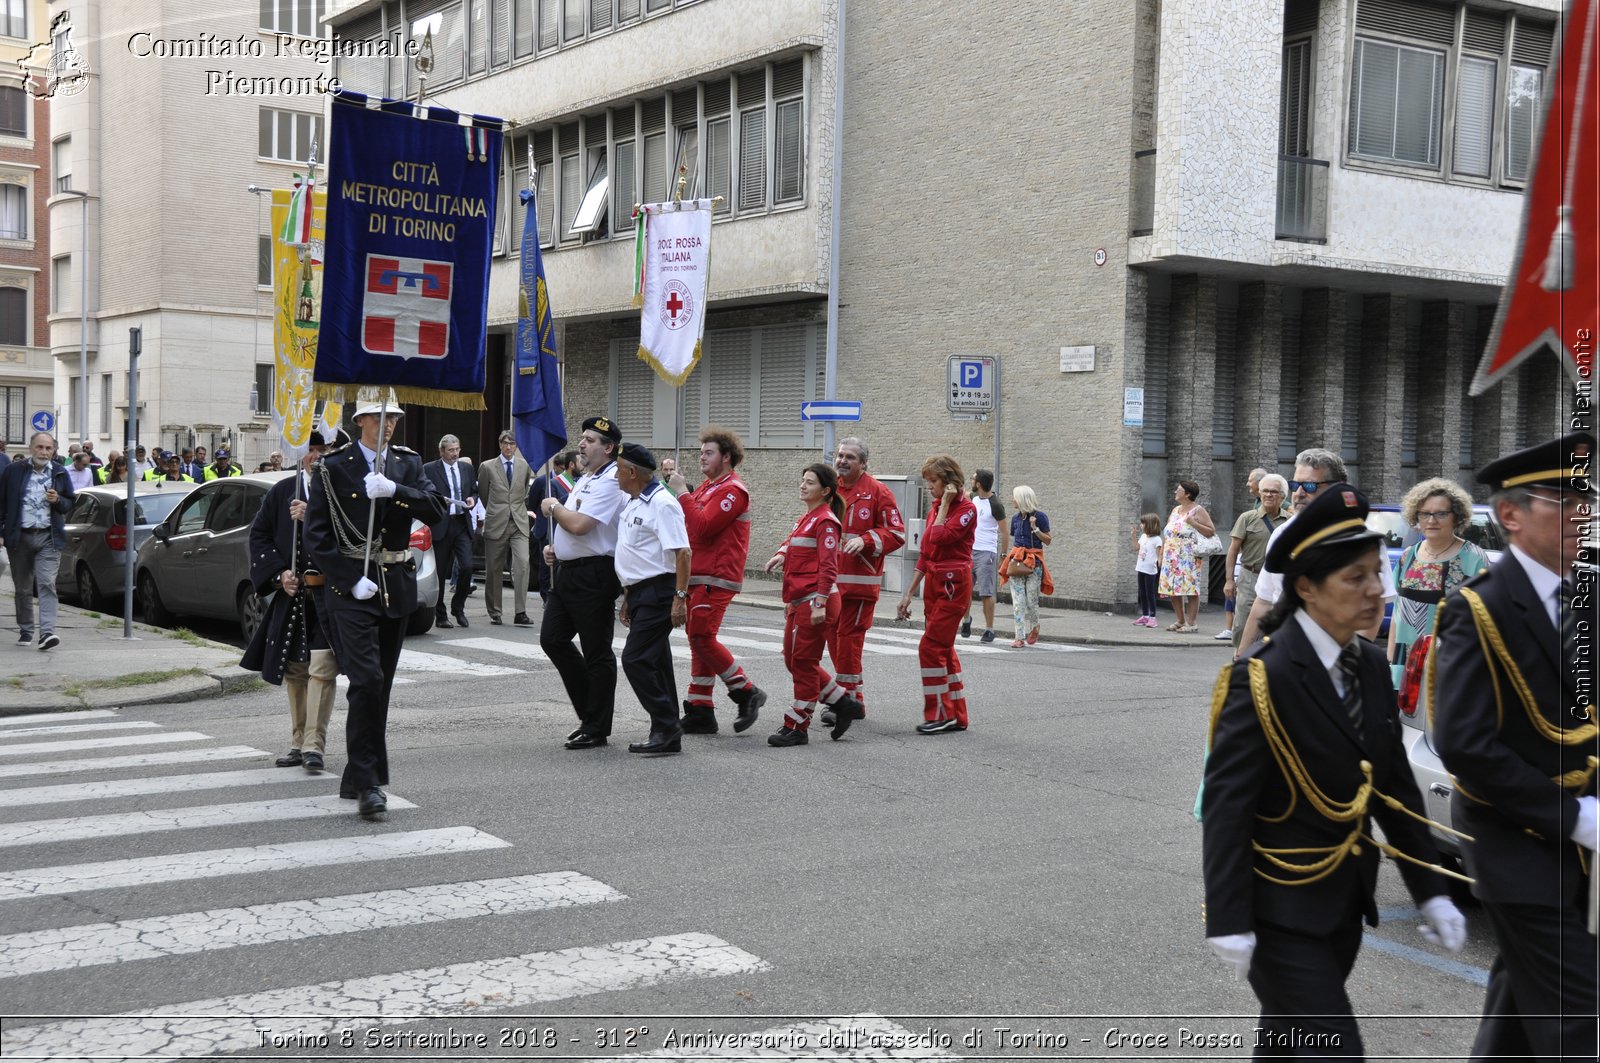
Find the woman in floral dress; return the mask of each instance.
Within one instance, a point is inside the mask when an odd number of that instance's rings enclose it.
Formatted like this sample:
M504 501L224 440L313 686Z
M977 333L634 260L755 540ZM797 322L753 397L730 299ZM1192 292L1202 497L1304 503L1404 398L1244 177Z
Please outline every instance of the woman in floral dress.
M1440 477L1421 482L1407 492L1402 502L1402 515L1406 523L1421 530L1423 538L1403 552L1396 565L1395 582L1398 593L1389 629L1388 656L1392 665L1404 666L1410 651L1420 638L1432 634L1439 603L1454 589L1488 567L1489 560L1481 549L1458 535L1471 521L1471 498L1458 484Z
M1158 594L1171 598L1177 619L1165 630L1182 633L1197 632L1200 581L1200 563L1195 554L1195 543L1198 538L1215 535L1215 526L1207 511L1196 502L1199 492L1198 484L1190 480L1181 480L1174 490L1175 505L1163 533L1163 539Z

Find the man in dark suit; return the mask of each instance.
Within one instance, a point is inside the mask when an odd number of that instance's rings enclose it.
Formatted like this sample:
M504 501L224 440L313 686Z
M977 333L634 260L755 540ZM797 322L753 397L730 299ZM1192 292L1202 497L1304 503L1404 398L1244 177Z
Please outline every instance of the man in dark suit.
M386 812L386 797L380 788L389 782L385 731L392 682L408 618L416 608L417 578L409 547L412 519L434 526L444 518L445 502L427 486L416 452L388 443L402 413L395 401L359 403L353 419L361 434L357 441L330 453L314 467L304 535L307 551L326 580L327 629L342 673L349 677L346 762L339 795L358 800L360 815L373 818ZM369 512L373 518L371 542L367 540Z
M49 432L37 432L31 437L29 458L13 461L0 470L0 545L7 547L14 584L16 615L20 634L19 646L34 643L33 603L36 590L39 602L39 650L52 650L60 641L54 630L57 617L56 581L61 551L66 547L65 518L74 503L75 493L65 467L55 460L56 441Z
M251 578L259 596L271 599L240 663L244 668L260 672L264 681L285 686L291 717L291 740L288 752L274 761L278 767L302 766L309 772L323 771L326 735L334 704L338 669L331 646L319 620L318 600L324 578L309 561L302 535L310 481L308 470L326 451L323 435L313 430L297 475L279 480L268 491L249 531Z
M1203 858L1208 942L1220 958L1249 980L1261 1004L1256 1054L1322 1058L1362 1055L1361 1038L1344 985L1362 942L1362 921L1378 924L1374 892L1380 849L1393 857L1426 925L1423 935L1455 952L1465 943L1466 922L1449 898L1400 736L1394 695L1384 652L1361 636L1383 609L1379 536L1366 528L1367 500L1348 483L1326 485L1267 550L1267 564L1285 576L1283 593L1261 626L1270 635L1224 669L1214 693L1211 747L1203 790ZM1383 845L1373 838L1373 819L1382 825ZM1389 805L1388 797L1418 818Z
M1498 947L1472 1058L1596 1059L1597 938L1586 922L1597 837L1596 787L1590 759L1600 753L1593 697L1595 569L1573 567L1595 510L1592 435L1582 431L1505 456L1485 466L1476 478L1490 486L1495 514L1511 545L1498 563L1449 595L1440 609L1429 668L1435 748L1457 784L1451 803L1454 826L1471 836L1462 852Z
M464 604L472 589L472 511L477 501L477 477L470 463L460 461L461 445L457 436L448 433L439 440L439 458L423 466L424 473L433 490L448 504L445 519L431 528L439 586L439 594L435 612L436 627L448 628L453 626L445 610L445 591L447 580L452 586L450 612L461 627L468 627Z
M526 502L533 471L518 451L513 433L504 430L498 438L500 454L483 462L478 471L478 482L484 507L483 535L486 565L485 605L492 625L502 624L503 574L509 558L512 575L515 608L514 623L520 626L532 625L527 611L529 518Z

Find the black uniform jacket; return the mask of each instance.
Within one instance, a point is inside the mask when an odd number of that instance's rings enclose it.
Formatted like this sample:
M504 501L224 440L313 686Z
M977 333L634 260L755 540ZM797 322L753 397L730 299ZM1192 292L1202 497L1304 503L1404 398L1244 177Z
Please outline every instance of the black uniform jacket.
M1586 760L1598 753L1595 726L1561 705L1576 705L1575 680L1561 664L1560 638L1519 561L1508 552L1498 563L1449 595L1440 610L1430 668L1434 746L1458 784L1451 801L1454 826L1475 838L1463 848L1478 897L1495 902L1561 906L1574 902L1588 885L1578 845L1569 840L1577 822L1577 795L1596 793ZM1469 595L1476 595L1487 615L1485 624L1475 617Z
M344 529L343 540L358 546L366 534L370 507L375 510L373 551L408 551L413 518L431 526L442 522L447 505L424 480L419 455L407 448L390 444L383 474L397 484L394 498L368 500L364 480L371 469L358 443L353 442L327 454L314 468L303 542L315 565L326 577L331 606L337 609L354 609L394 618L409 616L418 606L415 566L408 553L406 560L380 565L375 556L365 572L359 548L347 557L334 523L337 519ZM352 597L352 590L364 574L378 584L378 593L363 602Z
M311 566L302 541L297 551L294 540L300 535L302 522L291 520L288 507L295 496L297 476L282 479L269 489L251 527L249 539L252 584L266 605L261 621L246 648L241 666L261 673L264 681L281 684L287 662L309 660L309 649L325 649L329 645L318 624L312 590L303 586L295 597L281 593L281 572L292 567L302 575Z
M445 514L449 515L450 484L441 458L424 464L423 471L427 481L422 486L429 487L444 500ZM470 463L457 461L456 466L459 497L462 501L478 496L476 471ZM445 529L443 516L440 521L430 526L434 537L439 537ZM465 517L470 516L470 510L461 509L454 516Z
M1379 852L1370 841L1372 819L1376 817L1390 846L1432 865L1438 858L1426 824L1390 808L1374 795L1359 820L1331 821L1287 778L1267 740L1251 690L1250 663L1260 661L1279 726L1315 785L1331 801L1347 806L1365 781L1360 763L1371 762L1373 786L1420 815L1424 806L1402 747L1393 686L1383 650L1363 641L1360 676L1364 722L1359 735L1340 703L1336 689L1297 620L1292 617L1245 658L1232 665L1225 700L1217 718L1205 774L1203 805L1203 854L1208 937L1253 931L1259 921L1311 935L1329 934L1347 916L1354 891L1369 925L1378 923L1373 895ZM1366 836L1325 876L1285 870L1253 850L1253 843L1274 850L1338 847L1359 822ZM1405 861L1397 861L1408 890L1418 902L1447 891L1441 875ZM1326 858L1327 852L1280 854L1290 864L1307 865ZM1302 884L1278 885L1257 874Z

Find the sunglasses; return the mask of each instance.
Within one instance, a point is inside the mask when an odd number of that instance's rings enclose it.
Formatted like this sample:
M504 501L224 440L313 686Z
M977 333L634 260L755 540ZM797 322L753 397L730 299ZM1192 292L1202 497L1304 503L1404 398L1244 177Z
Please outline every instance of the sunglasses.
M1328 482L1326 481L1308 481L1288 480L1289 491L1293 492L1302 490L1309 495L1316 493L1320 486Z

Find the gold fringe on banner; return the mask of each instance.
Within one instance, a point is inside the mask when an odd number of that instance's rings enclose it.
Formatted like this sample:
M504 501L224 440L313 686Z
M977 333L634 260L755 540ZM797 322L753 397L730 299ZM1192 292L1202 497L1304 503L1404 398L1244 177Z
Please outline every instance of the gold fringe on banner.
M482 394L436 389L405 386L396 386L391 389L396 401L403 405L408 404L463 411L486 411L487 407ZM320 382L315 385L315 398L343 402L358 402L357 392L364 386L324 383Z
M691 361L681 374L674 376L667 371L652 352L642 345L638 348L637 357L650 365L661 378L675 388L681 386L692 373L701 357L702 351L702 341L697 341Z

